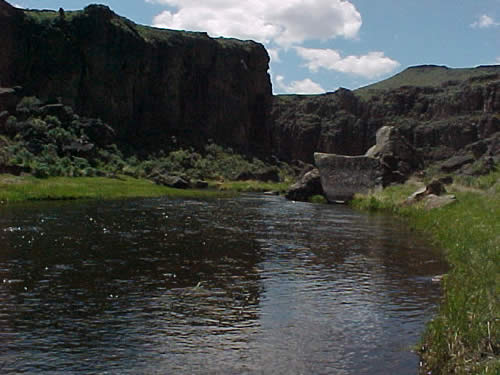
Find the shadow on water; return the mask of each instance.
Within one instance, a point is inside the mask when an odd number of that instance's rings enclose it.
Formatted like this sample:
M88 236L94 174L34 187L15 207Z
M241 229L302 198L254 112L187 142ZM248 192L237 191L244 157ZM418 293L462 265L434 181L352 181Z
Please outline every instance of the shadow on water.
M439 297L439 289L430 278L445 271L443 260L421 239L392 218L359 214L345 207L290 202L278 197L247 195L240 198L205 201L158 199L99 202L43 203L0 208L0 346L0 367L4 373L110 373L117 374L210 373L413 374L417 373L418 359L407 349L416 342Z

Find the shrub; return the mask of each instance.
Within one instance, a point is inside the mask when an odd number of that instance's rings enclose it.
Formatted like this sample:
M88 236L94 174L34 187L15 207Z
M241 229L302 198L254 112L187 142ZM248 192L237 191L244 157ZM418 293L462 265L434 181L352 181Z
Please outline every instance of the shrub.
M33 175L38 178L46 178L50 176L50 169L48 164L44 163L34 163L31 168L32 172Z
M34 97L25 97L21 99L16 108L17 113L21 114L26 116L30 114L36 114L40 112L41 101L38 98Z

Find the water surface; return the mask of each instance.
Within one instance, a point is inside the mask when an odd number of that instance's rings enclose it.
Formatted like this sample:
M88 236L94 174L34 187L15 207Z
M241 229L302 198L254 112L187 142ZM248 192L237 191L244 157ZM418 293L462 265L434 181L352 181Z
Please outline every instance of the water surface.
M392 217L364 215L342 206L296 203L272 196L246 195L239 198L206 201L155 199L28 204L0 208L0 373L7 374L323 374L417 374L419 358L409 350L418 340L426 321L431 318L439 298L439 287L431 281L432 276L445 272L445 263L425 241Z

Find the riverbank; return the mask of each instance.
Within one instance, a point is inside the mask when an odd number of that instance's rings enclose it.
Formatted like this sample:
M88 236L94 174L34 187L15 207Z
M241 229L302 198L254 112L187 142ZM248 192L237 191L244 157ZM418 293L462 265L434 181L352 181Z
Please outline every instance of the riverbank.
M286 188L286 184L266 183L256 181L236 182L211 182L208 189L177 189L158 185L147 179L139 179L126 176L120 176L115 178L103 177L62 177L38 178L31 176L16 176L5 174L0 176L0 204L25 201L44 200L104 199L111 199L166 196L184 198L211 198L232 196L242 191L281 191Z
M498 327L500 312L500 303L498 297L500 290L500 172L495 172L487 176L459 180L447 189L457 197L456 202L445 207L426 211L422 206L402 206L401 204L419 185L412 183L391 187L371 195L357 196L351 205L364 210L392 212L407 219L412 228L430 236L437 245L445 250L451 269L442 279L443 299L436 317L428 324L418 351L422 359L421 374L498 374L500 370L500 336Z

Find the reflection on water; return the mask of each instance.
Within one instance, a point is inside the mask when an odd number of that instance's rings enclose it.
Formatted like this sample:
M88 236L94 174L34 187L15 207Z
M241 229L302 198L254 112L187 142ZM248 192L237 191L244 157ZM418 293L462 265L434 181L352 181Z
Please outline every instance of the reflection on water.
M273 374L417 374L418 358L408 350L417 340L439 297L439 287L431 282L432 276L444 272L444 263L425 243L392 218L359 214L344 207L289 202L279 197L249 195L234 199L203 201L158 199L99 202L46 203L0 208L0 373L5 374L30 373L183 374L200 373L235 374L246 373Z

